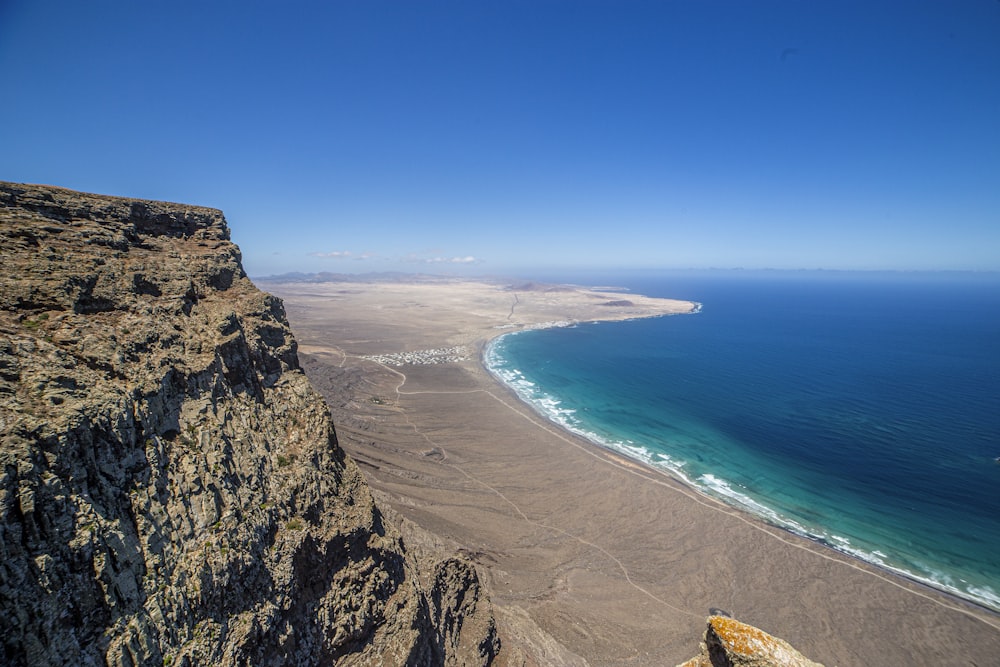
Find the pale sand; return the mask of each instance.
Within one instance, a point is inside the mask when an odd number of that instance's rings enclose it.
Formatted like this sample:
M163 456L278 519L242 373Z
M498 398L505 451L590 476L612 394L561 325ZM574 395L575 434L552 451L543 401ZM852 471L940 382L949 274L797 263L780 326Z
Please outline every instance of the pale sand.
M485 341L507 330L496 327L562 320L614 319L689 309L691 305L603 293L517 291L517 305L512 293L486 283L454 282L407 284L278 284L262 282L261 287L283 298L310 377L329 399L342 446L360 463L382 503L437 536L444 547L459 550L477 563L498 612L507 664L520 664L525 655L536 664L674 665L694 655L712 606L783 638L813 659L832 665L1000 665L1000 617L769 526L691 490L659 472L574 437L534 413L483 370L478 357ZM467 360L433 365L386 366L360 357L456 347L468 349ZM623 298L637 307L598 305Z

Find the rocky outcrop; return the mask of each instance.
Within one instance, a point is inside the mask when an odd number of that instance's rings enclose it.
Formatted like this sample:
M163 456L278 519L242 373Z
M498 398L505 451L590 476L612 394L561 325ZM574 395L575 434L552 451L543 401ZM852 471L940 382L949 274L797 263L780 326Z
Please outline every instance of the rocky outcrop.
M809 660L803 656L786 642L770 635L755 627L724 616L714 615L708 618L705 638L699 655L679 667L822 667L822 665Z
M296 350L280 301L257 290L245 275L222 213L213 209L82 194L56 188L0 183L0 485L0 663L15 665L143 665L488 664L499 648L489 600L470 564L454 558L427 565L407 555L395 526L384 520L358 470L339 447L325 405L299 368Z

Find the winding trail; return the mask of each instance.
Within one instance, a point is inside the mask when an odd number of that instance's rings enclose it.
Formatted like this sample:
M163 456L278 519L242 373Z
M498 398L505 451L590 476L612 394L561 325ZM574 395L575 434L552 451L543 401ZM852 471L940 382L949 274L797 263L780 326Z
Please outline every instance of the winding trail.
M511 320L514 314L515 307L519 304L519 299L516 292L512 295L514 296L514 300L511 306L511 308L507 318L508 321Z

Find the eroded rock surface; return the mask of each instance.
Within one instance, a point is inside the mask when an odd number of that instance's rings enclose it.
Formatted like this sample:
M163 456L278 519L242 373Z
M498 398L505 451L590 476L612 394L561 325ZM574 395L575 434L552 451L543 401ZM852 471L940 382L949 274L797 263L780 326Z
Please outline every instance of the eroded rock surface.
M0 663L15 665L143 665L488 664L500 649L489 600L470 564L456 559L427 564L408 557L396 528L384 520L356 466L340 449L325 405L299 368L296 347L279 300L257 290L246 276L220 210L84 194L51 187L0 183L0 574ZM421 588L419 571L435 584Z
M699 655L679 667L824 667L820 664L812 661L802 655L786 642L755 627L725 616L715 615L708 618L706 633Z

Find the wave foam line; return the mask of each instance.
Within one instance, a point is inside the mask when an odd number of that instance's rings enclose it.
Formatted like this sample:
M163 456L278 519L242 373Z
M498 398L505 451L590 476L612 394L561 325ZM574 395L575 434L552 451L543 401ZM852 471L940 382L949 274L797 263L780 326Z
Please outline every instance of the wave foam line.
M487 370L542 416L562 428L600 447L620 453L632 459L667 472L696 490L757 517L774 526L880 568L994 610L1000 612L1000 595L989 586L959 585L948 575L926 566L922 574L891 563L885 553L877 549L869 551L856 546L846 537L808 528L746 494L733 488L729 482L713 474L705 473L694 479L686 472L684 462L630 441L620 441L606 438L587 428L575 417L576 410L562 407L561 400L543 391L517 368L512 368L500 349L503 338L522 332L511 332L493 340L484 348L483 359Z

